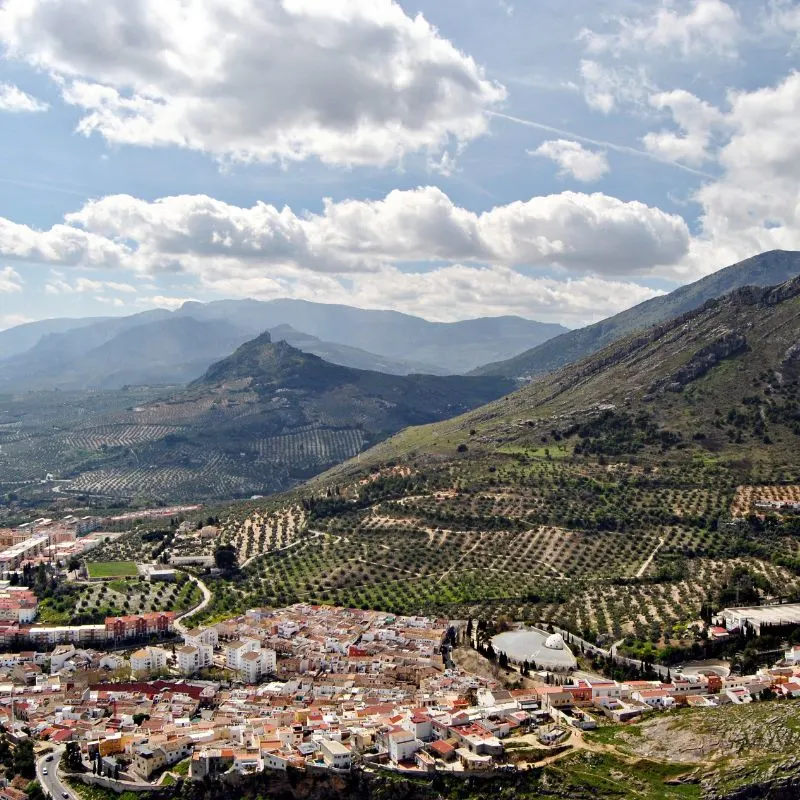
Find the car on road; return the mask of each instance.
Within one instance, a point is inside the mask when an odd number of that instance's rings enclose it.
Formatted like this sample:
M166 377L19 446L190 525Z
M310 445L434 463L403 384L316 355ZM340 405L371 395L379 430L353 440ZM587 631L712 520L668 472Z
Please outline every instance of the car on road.
M62 797L65 798L69 798L70 796L68 792L67 791L63 791L62 793Z
M46 761L48 762L52 762L53 760L53 755L51 754L46 757Z
M44 775L46 775L48 774L48 770L45 766L42 771Z

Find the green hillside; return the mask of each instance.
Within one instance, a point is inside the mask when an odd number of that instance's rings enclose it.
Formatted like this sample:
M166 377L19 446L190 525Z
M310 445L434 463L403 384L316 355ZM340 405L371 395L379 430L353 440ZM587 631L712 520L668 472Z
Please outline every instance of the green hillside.
M448 444L456 439L471 440L473 450L488 452L498 448L555 446L561 452L612 456L657 455L660 460L684 461L689 457L724 463L745 471L762 464L775 470L795 467L798 421L796 405L800 334L798 322L800 279L794 279L776 288L743 288L666 323L623 338L593 356L537 380L508 397L456 419L426 429L407 431L366 456L378 460L413 451L446 452Z
M418 425L456 415L497 398L515 388L512 381L500 378L419 375L397 376L334 365L262 334L214 365L188 388L131 403L134 393L86 395L83 399L58 393L14 395L0 404L11 424L0 431L0 469L8 486L35 493L48 473L58 480L59 494L171 502L226 499L285 490L410 425ZM115 409L108 413L96 413L105 406Z
M311 482L305 489L270 504L273 509L283 503L303 506L308 538L288 554L268 552L249 565L242 578L219 589L225 611L266 603L309 600L409 612L553 622L605 641L623 640L636 657L678 652L703 656L708 643L699 636L701 606L724 604L731 581L746 581L750 600L799 596L800 519L786 513L764 522L748 516L760 498L800 498L800 405L800 278L773 289L742 289L674 320L609 346L596 355L458 418L405 430ZM251 509L232 509L222 527L251 551L243 521ZM207 611L211 616L224 610L218 604Z

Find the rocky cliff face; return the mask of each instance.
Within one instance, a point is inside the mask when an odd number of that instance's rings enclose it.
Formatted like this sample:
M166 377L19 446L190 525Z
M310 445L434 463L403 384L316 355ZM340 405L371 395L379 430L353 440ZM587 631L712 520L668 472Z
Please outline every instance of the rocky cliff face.
M759 779L752 783L748 783L735 789L729 790L717 787L712 780L703 783L703 800L796 800L800 795L800 776L797 772L800 768L800 758L792 760L769 768ZM746 782L752 778L752 772L741 776ZM794 774L782 775L785 771L793 771ZM735 777L735 773L728 775L728 780Z
M745 350L747 346L747 339L742 333L735 331L727 331L718 338L701 349L690 358L688 362L665 379L653 385L650 389L650 394L660 391L682 392L685 386L701 377L722 361Z

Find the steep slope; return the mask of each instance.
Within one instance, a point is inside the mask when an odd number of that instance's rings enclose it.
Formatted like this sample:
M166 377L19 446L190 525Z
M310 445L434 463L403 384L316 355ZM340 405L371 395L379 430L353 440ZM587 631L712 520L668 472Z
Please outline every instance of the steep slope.
M411 448L442 454L442 443L474 431L474 447L489 452L499 447L557 445L561 452L619 456L652 451L660 458L684 460L692 453L708 453L732 463L739 458L748 470L757 461L778 471L782 465L795 472L800 431L800 276L776 287L746 287L705 303L700 308L620 340L588 358L547 375L498 402L422 431L408 431L364 456L367 461L393 458Z
M294 348L284 341L272 342L270 333L265 333L241 346L230 356L211 366L203 376L188 387L185 398L194 405L203 396L213 395L216 405L232 400L257 407L258 425L285 426L287 418L302 418L302 426L313 425L342 429L357 429L364 432L365 441L382 437L406 425L454 415L511 390L513 383L504 379L420 375L398 376L340 366ZM288 414L274 414L276 407L286 410ZM183 395L177 395L171 402L181 402Z
M517 317L482 318L452 323L437 323L394 311L360 309L347 306L288 299L280 299L266 302L252 300L225 300L206 304L188 303L176 313L191 315L198 319L236 319L238 324L265 330L285 324L326 341L357 348L389 358L407 360L420 365L424 371L445 371L451 373L463 373L488 362L508 357L565 331L564 326L542 323Z
M185 383L201 375L211 362L227 355L241 343L243 335L239 329L226 322L199 322L190 317L162 319L125 332L65 366L61 373L50 377L57 379L59 388L74 389L85 387L96 389L114 389L126 385L173 385Z
M41 337L33 347L0 362L0 388L35 388L57 386L56 382L50 376L58 374L69 364L85 357L93 350L121 335L149 323L166 319L171 316L170 312L158 309L124 317L103 319L84 326L78 326L59 333L48 333Z
M592 354L629 333L676 317L700 306L707 300L718 297L743 286L767 286L779 284L800 274L800 251L770 251L730 266L688 285L681 287L667 295L651 299L598 323L562 334L505 361L484 366L473 371L477 375L500 375L517 378L532 377L554 370Z

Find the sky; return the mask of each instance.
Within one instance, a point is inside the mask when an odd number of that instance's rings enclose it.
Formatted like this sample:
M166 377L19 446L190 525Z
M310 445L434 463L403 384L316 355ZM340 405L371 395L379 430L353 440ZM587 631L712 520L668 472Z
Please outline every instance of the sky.
M0 0L0 329L43 318L119 315L196 300L292 297L401 311L443 321L509 313L577 328L765 250L800 248L800 0L272 0Z

